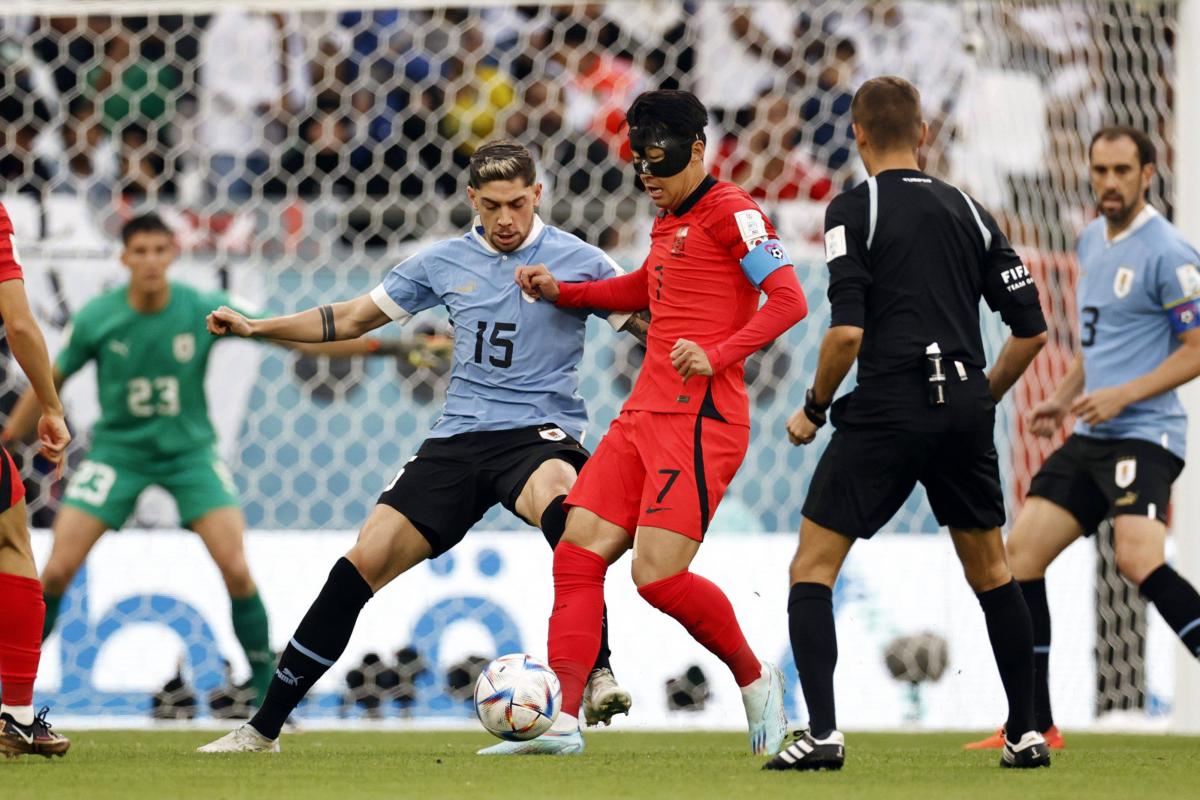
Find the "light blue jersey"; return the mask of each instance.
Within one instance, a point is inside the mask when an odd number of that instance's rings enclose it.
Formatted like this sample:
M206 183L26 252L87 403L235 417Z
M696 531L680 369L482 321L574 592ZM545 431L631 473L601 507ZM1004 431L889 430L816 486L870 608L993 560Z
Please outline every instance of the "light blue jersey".
M1081 270L1077 292L1080 320L1080 334L1087 392L1125 383L1155 370L1179 345L1178 335L1200 325L1200 256L1174 226L1148 205L1122 234L1107 241L1105 218L1097 218L1082 233L1076 247ZM1126 407L1117 417L1094 427L1079 420L1076 433L1106 439L1131 438L1157 443L1181 458L1185 457L1187 417L1175 391L1169 391Z
M432 245L395 266L371 293L372 300L391 318L403 324L419 311L442 305L448 309L454 332L454 364L443 414L434 425L429 436L439 438L469 432L515 429L553 422L577 439L581 439L588 420L585 404L578 392L578 365L583 355L587 310L558 309L552 304L525 296L514 281L515 267L543 263L559 281L573 282L604 279L620 273L620 268L602 251L536 218L522 247L510 253L499 252L487 242L477 220L466 235ZM619 328L629 315L611 316L608 321Z

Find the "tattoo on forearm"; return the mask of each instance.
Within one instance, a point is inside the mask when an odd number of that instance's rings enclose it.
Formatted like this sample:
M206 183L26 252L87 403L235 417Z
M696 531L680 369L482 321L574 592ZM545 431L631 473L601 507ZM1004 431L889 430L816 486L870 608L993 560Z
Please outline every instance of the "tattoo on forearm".
M650 311L644 310L632 314L620 330L629 333L639 340L643 345L647 343L647 338L650 321Z
M331 305L324 305L318 308L321 317L322 327L322 341L327 342L336 340L336 334L334 320L334 313Z

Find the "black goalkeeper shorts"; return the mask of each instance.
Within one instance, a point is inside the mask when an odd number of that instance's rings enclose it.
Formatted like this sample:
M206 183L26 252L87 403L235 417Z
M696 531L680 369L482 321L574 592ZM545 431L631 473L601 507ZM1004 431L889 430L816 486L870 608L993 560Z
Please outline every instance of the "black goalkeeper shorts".
M1107 517L1120 515L1148 516L1166 523L1172 485L1184 468L1184 461L1166 449L1152 442L1136 439L1104 439L1073 434L1061 447L1050 456L1032 480L1028 494L1046 499L1070 512L1082 527L1085 535L1092 535Z
M1005 514L996 447L993 438L994 412L983 414L979 425L967 430L928 432L862 427L837 428L816 468L802 512L807 519L840 534L856 538L869 539L891 519L907 499L919 481L925 488L938 524L961 529L990 529L1003 525Z
M553 423L511 430L472 432L441 438L428 438L376 501L391 507L405 515L430 543L435 557L453 548L491 507L499 503L515 515L515 503L529 477L544 461L560 458L580 470L590 454L581 444Z

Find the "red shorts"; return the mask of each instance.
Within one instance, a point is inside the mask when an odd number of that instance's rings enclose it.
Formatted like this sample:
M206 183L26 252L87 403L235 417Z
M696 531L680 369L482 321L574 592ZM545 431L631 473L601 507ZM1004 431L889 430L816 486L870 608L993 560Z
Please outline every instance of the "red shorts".
M11 456L6 449L0 446L0 513L13 507L25 497L25 488L18 470Z
M745 455L749 438L749 428L706 417L683 414L625 411L618 415L584 467L565 504L582 507L632 533L639 526L663 528L702 542L712 516Z

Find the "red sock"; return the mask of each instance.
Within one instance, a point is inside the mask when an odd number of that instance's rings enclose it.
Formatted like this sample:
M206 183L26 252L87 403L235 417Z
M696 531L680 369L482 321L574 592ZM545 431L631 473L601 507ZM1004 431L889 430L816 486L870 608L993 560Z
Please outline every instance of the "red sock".
M4 611L0 615L0 683L2 690L1 703L11 706L29 706L33 704L33 689L40 659L41 635L45 612L42 584L39 580L0 573L0 606Z
M562 690L562 711L578 717L583 690L599 651L604 601L603 586L608 565L601 556L567 542L562 542L555 548L553 566L555 598L549 629L548 653L551 667L559 679Z
M761 677L761 664L749 646L741 630L731 605L724 593L710 581L687 570L667 578L639 587L638 592L650 604L677 620L700 643L725 663L731 670L739 687L744 687Z

